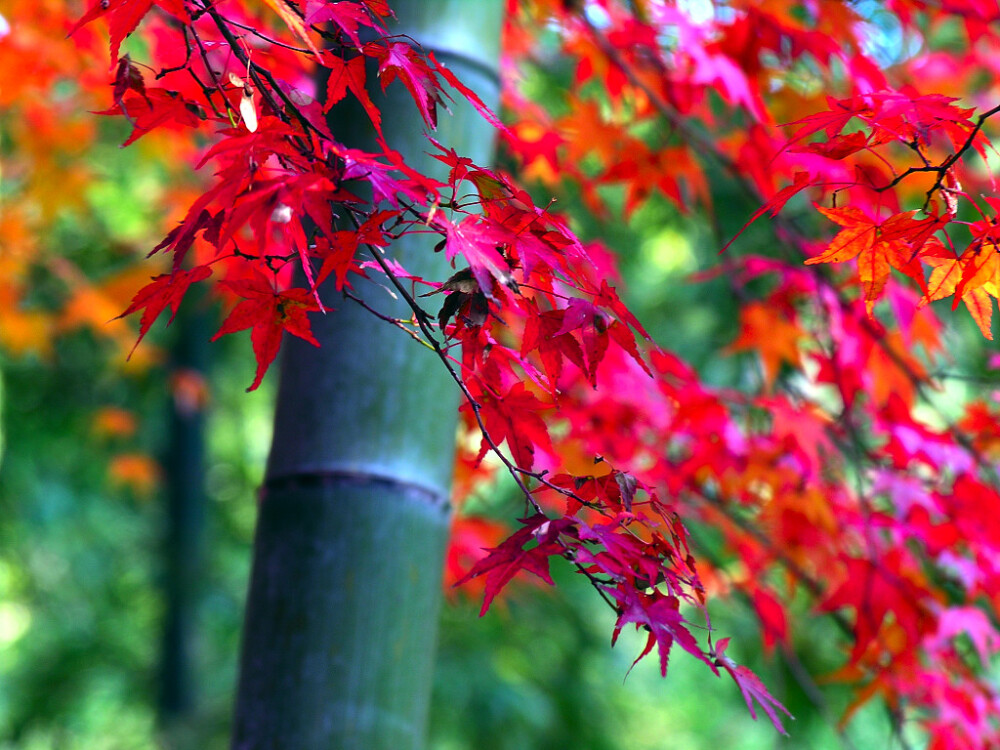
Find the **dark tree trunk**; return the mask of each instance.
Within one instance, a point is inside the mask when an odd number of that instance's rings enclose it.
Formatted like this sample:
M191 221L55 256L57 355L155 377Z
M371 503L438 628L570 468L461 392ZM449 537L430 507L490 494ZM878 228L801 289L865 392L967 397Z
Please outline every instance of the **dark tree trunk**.
M201 567L205 503L205 446L204 381L209 359L209 323L203 300L200 296L179 310L173 328L176 335L171 348L168 429L167 445L164 466L167 512L164 545L164 591L165 605L159 702L161 719L168 727L191 713L195 707L196 697L193 657L194 624L203 575Z

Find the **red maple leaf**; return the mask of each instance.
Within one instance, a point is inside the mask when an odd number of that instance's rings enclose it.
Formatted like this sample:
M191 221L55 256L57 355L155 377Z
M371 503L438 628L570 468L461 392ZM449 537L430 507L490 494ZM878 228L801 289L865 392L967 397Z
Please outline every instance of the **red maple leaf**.
M180 303L191 284L206 279L212 272L208 266L200 265L189 270L179 269L169 274L163 274L156 277L147 285L137 292L128 308L118 317L122 318L144 308L140 321L140 334L129 356L136 348L148 331L150 327L166 307L170 307L172 313L167 325L174 320Z
M564 359L568 359L582 371L587 370L583 352L579 341L568 332L562 332L563 321L566 316L566 310L555 310L539 312L533 299L529 307L530 314L526 317L521 349L522 357L537 349L545 371L553 388L556 388L560 378Z
M381 133L381 112L373 103L366 88L365 55L360 55L347 59L331 52L325 51L322 58L324 67L328 70L326 97L323 110L327 112L350 91L360 102L378 132Z
M752 717L756 720L757 716L753 704L753 700L757 702L768 716L777 731L784 735L788 734L784 728L778 713L780 711L790 718L794 718L784 706L772 696L762 682L749 668L735 663L725 652L729 644L729 638L723 638L716 643L714 653L718 665L723 667L729 673L740 689Z
M281 292L275 289L271 281L264 273L257 271L252 279L219 282L243 298L231 311L216 334L212 337L213 341L224 335L251 328L251 340L257 363L256 378L247 391L255 390L260 384L265 373L278 352L283 334L286 331L319 347L319 343L312 334L307 312L320 309L313 293L309 289L297 288Z
M113 108L94 113L104 115L124 115L133 126L133 131L122 146L127 146L155 128L168 124L197 127L204 117L201 107L176 92L160 88L151 88L142 93L133 90L127 91Z
M856 614L852 660L858 660L873 642L884 642L883 625L890 614L906 638L906 642L915 647L932 622L927 602L928 596L915 577L917 573L907 569L906 557L898 548L884 554L876 563L868 559L844 556L845 576L841 583L830 591L819 607L820 611L832 611L842 607L854 608Z
M458 581L462 580L475 564L484 558L489 550L497 546L507 536L508 526L494 520L476 516L467 516L459 514L453 517L444 567L444 581L449 593L453 592L458 585ZM463 587L468 594L477 596L484 592L484 579L480 578L472 581L465 580Z
M120 47L125 38L132 33L154 4L154 0L96 0L85 14L74 25L69 32L70 36L83 26L100 17L107 16L110 40L110 52L112 64L118 60ZM171 14L184 23L189 23L190 19L182 0L155 0L155 5Z
M434 70L439 74L453 87L463 95L484 118L500 131L508 136L512 136L509 130L475 92L466 86L444 65L435 58L434 54L430 51L428 58Z
M840 133L849 122L856 117L868 120L872 114L872 103L868 98L858 96L850 99L844 99L838 100L827 96L828 111L818 112L791 123L787 123L788 126L801 126L788 141L788 146L823 130L829 139Z
M453 585L458 586L475 577L486 575L484 598L480 616L487 612L494 598L513 577L522 570L532 573L550 585L554 584L548 569L549 558L554 555L562 555L566 549L559 541L558 536L574 524L569 518L551 519L542 514L537 514L529 518L520 520L523 526L498 546L490 550L486 556L477 562L469 572Z
M814 142L790 151L795 152L809 152L816 153L831 159L838 160L842 159L868 147L869 135L861 131L848 134L835 136L824 142Z
M375 54L380 62L379 77L383 91L394 80L398 77L408 89L426 124L432 129L436 129L437 121L436 105L440 102L439 85L433 72L421 55L407 42L395 42L384 46L375 47Z
M518 380L500 399L476 383L470 382L469 387L480 407L480 414L490 438L496 446L506 441L515 463L523 469L530 470L533 466L536 446L551 453L552 449L547 426L539 413L553 407L543 402L527 389L524 382ZM480 460L490 447L484 435L479 455Z
M384 26L373 18L372 14L359 2L327 2L322 4L314 11L308 14L308 24L313 25L319 25L329 22L335 23L357 48L361 48L363 44L359 34L359 28L365 26L374 29L382 34L386 33ZM372 4L368 3L369 9Z
M676 641L685 650L705 660L695 639L684 625L686 621L679 610L680 602L675 596L650 596L632 591L627 603L615 624L612 645L616 642L622 628L628 623L648 630L647 641L643 650L633 663L633 666L652 651L653 647L657 646L661 675L666 676L670 651Z
M474 215L467 216L456 224L439 212L434 216L433 225L444 231L446 237L445 254L451 262L460 253L469 264L471 270L483 293L493 299L493 278L510 288L517 288L509 265L499 249L514 240L513 235L503 226L483 217Z

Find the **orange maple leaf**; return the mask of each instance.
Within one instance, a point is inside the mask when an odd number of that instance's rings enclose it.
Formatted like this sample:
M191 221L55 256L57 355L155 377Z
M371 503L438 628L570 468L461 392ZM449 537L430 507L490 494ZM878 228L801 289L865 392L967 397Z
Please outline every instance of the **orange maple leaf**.
M960 258L928 257L924 260L934 268L927 284L927 293L920 305L954 295L953 309L962 300L986 339L992 340L991 323L993 308L992 297L1000 297L1000 258L995 245L990 245L987 252L985 245L977 251L966 251Z
M824 253L804 261L809 264L841 262L857 258L859 276L863 285L867 312L871 315L874 304L881 296L890 273L890 268L895 268L916 281L922 289L926 289L922 267L917 259L918 253L938 226L938 220L933 217L918 220L913 218L915 211L896 214L881 222L872 219L856 207L828 208L816 207L822 214L844 228L835 236Z

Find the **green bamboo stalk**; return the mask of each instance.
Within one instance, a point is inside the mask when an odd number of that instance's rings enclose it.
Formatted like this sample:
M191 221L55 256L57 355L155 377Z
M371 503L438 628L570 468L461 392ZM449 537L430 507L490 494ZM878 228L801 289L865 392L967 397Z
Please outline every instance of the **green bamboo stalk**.
M442 565L449 523L448 504L456 426L457 391L434 354L352 302L328 294L324 301L337 310L312 321L321 349L290 338L283 347L273 443L261 500L243 642L233 745L239 749L418 750L424 746L441 590ZM431 50L495 108L498 97L497 64L501 0L406 0L392 4L400 23L392 30ZM443 177L443 166L428 156L419 113L399 83L371 93L382 112L386 140L417 169ZM482 163L491 159L493 130L457 95L450 114L441 111L436 139ZM444 279L451 273L429 235L416 235L394 242L391 254L409 270L429 278ZM370 124L357 106L335 108L330 125L339 141L357 147L375 150ZM360 281L353 291L371 306L390 316L409 317L410 311L380 284Z

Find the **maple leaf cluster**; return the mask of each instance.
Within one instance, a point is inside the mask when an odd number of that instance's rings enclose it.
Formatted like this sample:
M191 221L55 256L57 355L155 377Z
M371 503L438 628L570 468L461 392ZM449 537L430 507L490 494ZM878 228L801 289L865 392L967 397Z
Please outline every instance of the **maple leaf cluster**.
M700 277L725 279L741 301L740 332L728 351L757 353L763 366L757 395L707 388L679 361L653 357L660 394L616 372L614 404L586 392L581 415L562 407L569 434L618 466L639 466L650 487L663 488L684 520L701 520L726 535L736 569L700 558L703 580L719 576L755 606L766 643L789 642L794 624L789 608L778 603L796 587L809 593L818 611L833 613L850 646L847 662L833 678L858 687L847 716L873 696L922 723L934 747L987 747L996 742L996 688L984 671L996 652L995 591L980 564L995 551L998 537L964 522L993 508L996 406L973 399L958 421L936 410L928 364L943 352L942 329L928 303L947 297L964 302L987 340L996 288L996 202L991 174L990 118L997 114L991 47L996 44L996 4L974 1L939 12L920 2L886 3L899 25L899 49L879 50L873 20L848 3L729 3L699 14L668 3L589 2L585 7L542 1L520 4L506 28L507 102L513 115L504 140L521 161L523 173L556 191L571 183L594 213L610 214L609 198L622 188L626 215L659 197L684 212L713 211L711 181L720 173L759 208L744 225L769 215L778 252L726 260ZM565 99L551 112L529 101L526 93L544 72L541 47L557 49L576 71ZM948 24L964 32L968 51L951 57L934 42ZM963 630L979 645L973 659L954 635ZM826 265L851 263L853 279L826 272ZM816 215L838 225L831 239ZM767 582L795 582L784 594ZM741 231L723 249L747 243Z
M504 36L505 125L438 59L390 32L391 8L386 1L288 3L268 0L266 18L237 2L99 0L69 29L79 45L93 45L97 20L110 34L110 108L132 128L126 144L168 133L209 142L198 163L214 175L152 254L169 254L169 270L141 288L123 314L139 313L139 338L166 309L174 313L192 285L214 281L231 308L216 336L249 329L260 384L286 332L313 343L309 314L324 310L317 288L326 281L349 298L359 274L384 279L411 306L412 318L388 320L431 346L464 394L463 419L480 447L462 458L468 471L508 470L524 496L526 511L515 531L497 544L496 528L482 523L461 529L463 575L484 586L483 612L521 571L550 583L549 561L559 557L585 577L614 612L613 638L629 625L647 634L642 657L655 651L664 675L675 646L736 683L753 715L759 707L780 732L785 710L755 675L726 653L731 641L712 630L709 602L736 591L753 605L767 646L792 643L799 613L786 603L805 592L814 612L830 613L845 638L845 666L831 677L857 686L850 712L874 697L924 728L933 748L984 748L1000 743L997 687L988 672L1000 642L993 612L1000 599L996 406L972 400L958 419L934 413L928 362L943 346L931 301L964 301L987 339L998 285L997 201L989 196L990 119L1000 107L959 105L953 70L995 72L997 8L984 0L933 8L920 0L886 2L909 46L889 58L876 50L872 22L850 3L734 0L703 16L672 2L510 0ZM404 87L429 131L451 96L465 98L498 128L524 179L553 192L572 182L593 214L610 216L609 189L620 189L626 216L660 197L686 212L712 212L712 175L722 174L760 208L748 223L767 215L779 253L725 258L716 268L746 302L730 353L755 352L763 365L759 389L710 388L682 358L656 347L609 282L617 275L607 253L578 239L565 219L535 201L521 183L428 139L428 149L448 170L439 180L415 170L381 138L382 115L371 93L389 86ZM417 279L384 254L395 237L416 232L431 235L455 269L449 279ZM555 113L530 100L522 83L542 64L546 45L572 65L572 82ZM346 97L356 101L370 120L380 152L361 151L340 142L325 113ZM943 27L959 25L968 47L959 64L932 42ZM696 524L714 528L725 541L725 555L712 558L690 531ZM149 40L149 60L138 63L120 52L125 39L140 28ZM991 88L969 72L958 95L988 102ZM443 300L436 316L420 300ZM829 271L853 262L849 278ZM479 552L468 537L492 540Z

